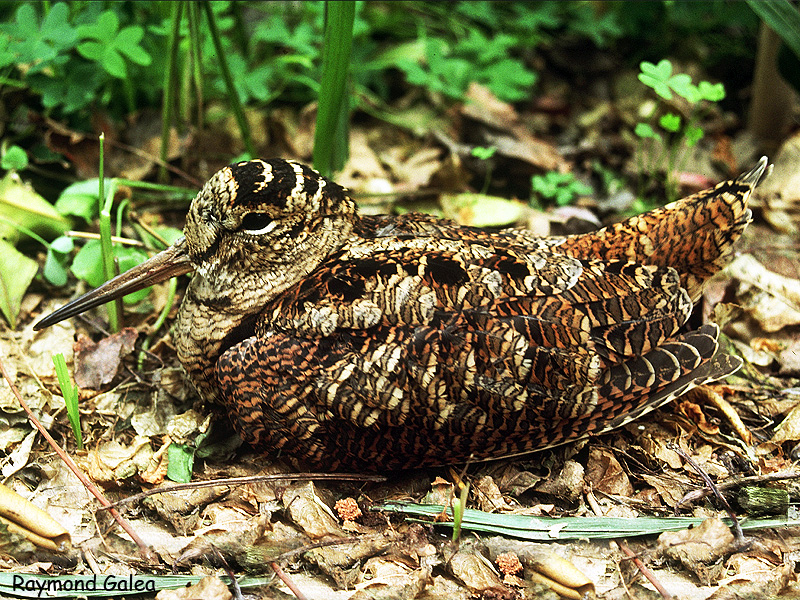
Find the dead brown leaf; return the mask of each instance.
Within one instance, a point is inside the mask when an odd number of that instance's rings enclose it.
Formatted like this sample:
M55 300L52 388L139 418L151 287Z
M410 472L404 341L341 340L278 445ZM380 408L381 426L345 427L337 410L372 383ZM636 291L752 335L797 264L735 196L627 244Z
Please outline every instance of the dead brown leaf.
M510 510L513 508L504 498L498 486L492 477L487 475L480 478L475 482L473 487L478 506L482 510L488 512L501 512Z
M497 590L501 591L505 589L499 575L491 563L473 548L464 548L455 553L448 562L448 570L469 589L474 593L482 593L488 590Z
M90 478L96 482L112 483L130 478L136 475L141 471L148 471L153 454L148 437L137 436L131 445L126 445L116 440L106 442L89 451L88 460L88 469Z
M498 153L508 158L518 159L540 171L557 171L564 172L569 169L566 163L554 146L534 137L526 128L512 106L498 100L490 90L474 81L470 85L466 95L466 101L461 110L462 115L489 126L483 133L483 144L496 147Z
M608 448L592 447L586 469L586 480L592 484L593 489L612 495L629 496L634 492L627 475L614 455Z
M318 539L330 535L344 538L344 533L338 524L331 510L317 494L313 482L301 482L289 486L284 492L283 501L290 519L296 525L312 539Z
M75 357L75 381L80 388L96 390L111 382L116 375L121 359L132 351L138 335L138 330L129 327L107 337L96 343L84 335L79 335L74 347Z
M364 569L366 577L355 587L359 590L352 596L350 600L371 600L375 598L396 598L400 600L411 600L417 597L423 590L429 581L431 574L431 567L412 568L396 561L376 557L367 561Z
M678 406L678 410L690 420L703 432L710 435L715 435L719 433L719 427L707 421L706 417L701 407L697 404L687 399L683 399Z
M542 480L535 488L537 492L548 494L572 504L578 501L583 492L584 486L584 469L582 465L576 461L568 460L564 464L561 470L553 477L549 477Z
M663 556L680 561L687 568L696 573L701 566L714 562L729 552L733 548L734 537L727 525L717 518L708 518L698 526L693 528L675 532L666 532L659 535L657 551Z
M774 434L771 441L779 444L785 441L795 441L800 440L800 402L788 414L785 418L775 430Z
M667 506L674 508L689 491L694 488L689 479L685 477L679 477L671 473L669 477L644 473L640 476L650 485L653 486Z

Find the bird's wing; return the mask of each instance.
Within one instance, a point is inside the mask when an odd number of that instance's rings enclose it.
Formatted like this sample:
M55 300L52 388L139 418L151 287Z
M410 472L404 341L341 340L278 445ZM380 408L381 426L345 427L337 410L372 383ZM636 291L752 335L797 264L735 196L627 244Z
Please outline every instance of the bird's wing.
M620 261L589 261L511 245L470 244L460 241L427 243L411 237L387 239L383 249L350 247L263 311L257 335L236 345L221 357L216 368L222 391L253 442L329 468L334 464L367 468L375 455L383 456L381 467L413 466L514 454L557 444L620 423L626 413L641 413L649 397L670 398L669 389L692 385L691 372L707 363L716 351L716 328L676 337L692 306L675 270ZM338 439L342 457L334 458L320 440ZM391 443L395 451L369 454L380 443Z

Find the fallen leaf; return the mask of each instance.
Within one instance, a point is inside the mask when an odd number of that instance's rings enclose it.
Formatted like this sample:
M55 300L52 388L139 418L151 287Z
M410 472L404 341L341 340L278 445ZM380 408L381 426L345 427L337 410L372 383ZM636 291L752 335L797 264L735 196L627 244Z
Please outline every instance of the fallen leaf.
M710 435L715 435L719 433L719 427L707 421L704 413L701 407L697 404L688 400L682 400L678 406L678 410L698 427L703 432Z
M555 497L570 503L575 503L582 496L584 485L584 467L579 463L572 460L567 460L564 464L561 470L552 477L544 478L535 488L537 492L548 494Z
M473 487L479 508L487 512L498 512L510 510L513 508L504 498L498 486L492 477L487 475L480 478L476 481Z
M765 267L754 257L748 254L743 254L738 257L728 266L727 271L729 275L771 294L789 305L796 310L800 310L800 280L784 276L771 271Z
M484 133L482 145L496 147L498 153L506 157L520 160L540 171L556 171L565 172L568 168L565 161L554 146L535 137L528 131L512 106L497 99L486 86L473 82L469 86L466 96L466 102L461 109L462 115L489 126Z
M779 444L785 441L795 441L800 440L800 403L798 403L787 415L783 421L776 428L771 441Z
M313 482L304 482L291 485L284 492L283 501L292 522L300 528L312 539L318 539L330 535L343 537L344 533L339 526L331 509L317 495Z
M139 332L133 328L125 328L118 333L113 334L96 343L84 335L80 335L75 345L75 368L74 377L78 386L84 389L99 389L113 380L117 372L121 359L132 351Z
M612 452L604 448L592 447L586 469L586 480L592 484L593 489L612 495L629 496L633 493L633 488L626 474Z
M464 548L455 553L447 563L448 570L470 590L474 593L484 593L490 590L502 590L504 587L498 573L489 561L472 548Z
M718 518L709 518L696 527L675 532L666 532L661 534L658 539L658 551L660 555L673 559L680 560L683 565L691 570L696 571L699 565L716 561L731 550L735 538L728 527Z
M511 225L524 218L529 209L523 203L503 198L475 193L463 193L459 194L443 194L440 199L445 216L456 221L462 225L478 227L499 227Z
M135 476L141 471L147 471L150 466L150 461L153 455L149 438L137 436L130 445L125 445L115 440L108 441L89 451L88 462L89 477L97 482L116 482Z

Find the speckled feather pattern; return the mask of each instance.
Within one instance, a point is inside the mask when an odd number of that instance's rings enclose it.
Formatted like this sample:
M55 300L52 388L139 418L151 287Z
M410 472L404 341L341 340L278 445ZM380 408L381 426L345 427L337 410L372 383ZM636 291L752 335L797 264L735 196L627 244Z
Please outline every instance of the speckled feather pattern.
M243 438L259 449L308 467L325 469L386 470L496 458L535 451L620 426L700 383L720 378L738 368L738 360L717 353L718 328L710 324L690 333L681 331L704 281L720 268L751 216L745 202L765 167L660 209L588 235L539 239L520 229L489 233L422 215L360 216L344 189L296 162L275 160L240 163L222 170L209 181L192 204L184 234L196 269L173 332L180 359L203 398L223 404Z

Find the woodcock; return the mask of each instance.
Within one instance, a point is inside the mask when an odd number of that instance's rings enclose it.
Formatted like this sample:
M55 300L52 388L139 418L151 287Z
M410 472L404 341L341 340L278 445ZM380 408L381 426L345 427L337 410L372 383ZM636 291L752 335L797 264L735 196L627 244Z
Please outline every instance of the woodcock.
M718 328L710 323L690 332L682 331L704 282L724 265L733 245L752 217L746 201L768 165L764 157L754 169L734 180L590 234L541 239L522 229L490 233L426 215L360 216L345 189L300 163L284 160L241 162L220 170L205 185L191 204L183 237L165 251L42 319L35 327L42 328L153 283L194 270L172 333L179 358L202 399L224 405L241 437L258 449L314 469L389 470L505 457L531 452L616 428L664 404L694 386L726 376L739 368L740 360L718 352Z

